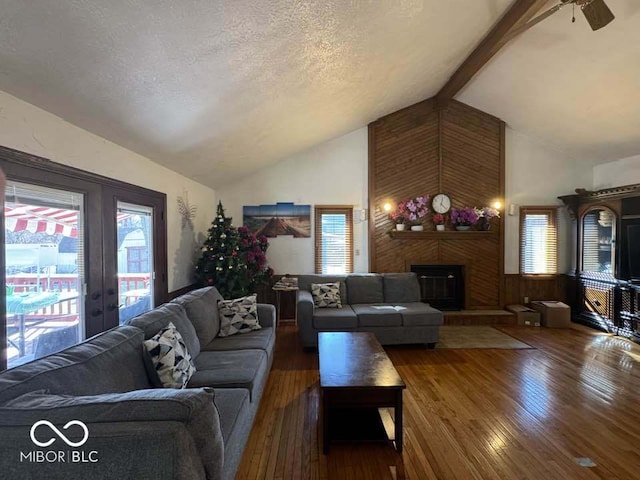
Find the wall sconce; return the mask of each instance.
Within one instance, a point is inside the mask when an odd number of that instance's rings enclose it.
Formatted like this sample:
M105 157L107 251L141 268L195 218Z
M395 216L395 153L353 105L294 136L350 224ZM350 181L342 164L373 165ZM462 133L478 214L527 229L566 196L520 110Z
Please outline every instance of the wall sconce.
M502 206L502 203L499 201L495 201L493 204L493 208L497 209L495 210L500 210Z
M389 212L391 211L393 207L392 207L391 203L387 202L385 203L384 203L382 207L384 211L388 213Z

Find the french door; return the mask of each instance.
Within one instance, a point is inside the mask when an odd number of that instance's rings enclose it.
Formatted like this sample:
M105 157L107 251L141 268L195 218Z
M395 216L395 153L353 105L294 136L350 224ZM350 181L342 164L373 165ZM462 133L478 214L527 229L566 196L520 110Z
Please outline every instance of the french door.
M8 181L6 190L4 211L5 233L4 251L6 303L5 343L7 364L10 368L79 342L85 335L84 291L86 286L85 251L85 193L44 187L36 184Z
M0 256L0 290L5 289L5 295L0 295L0 309L2 316L0 327L0 370L13 367L62 349L115 326L163 302L167 294L166 256L165 194L126 184L0 147L0 165L8 177L4 211L0 218L0 234L2 242Z
M166 252L164 263L160 258L166 250L166 230L164 214L165 206L164 196L155 196L120 188L109 187L103 189L104 203L103 217L105 226L104 245L104 276L108 285L106 289L106 309L105 313L107 325L112 327L149 310L163 302L166 296Z

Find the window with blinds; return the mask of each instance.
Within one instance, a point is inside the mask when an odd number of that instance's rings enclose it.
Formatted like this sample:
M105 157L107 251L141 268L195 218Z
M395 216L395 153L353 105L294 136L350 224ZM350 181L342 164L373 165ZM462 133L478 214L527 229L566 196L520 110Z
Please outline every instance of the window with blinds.
M520 273L528 275L548 275L557 274L558 270L557 261L557 213L555 207L520 207Z
M315 206L315 272L323 274L346 274L353 272L353 208L349 206Z

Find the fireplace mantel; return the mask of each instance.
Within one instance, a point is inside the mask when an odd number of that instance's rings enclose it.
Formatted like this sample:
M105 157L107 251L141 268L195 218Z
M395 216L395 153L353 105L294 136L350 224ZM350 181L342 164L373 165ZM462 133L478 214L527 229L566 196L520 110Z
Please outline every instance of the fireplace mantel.
M406 240L431 239L448 239L446 240L456 239L460 240L478 237L486 238L492 236L498 236L500 231L496 230L482 231L458 231L454 230L444 231L401 231L393 230L389 232L391 238Z

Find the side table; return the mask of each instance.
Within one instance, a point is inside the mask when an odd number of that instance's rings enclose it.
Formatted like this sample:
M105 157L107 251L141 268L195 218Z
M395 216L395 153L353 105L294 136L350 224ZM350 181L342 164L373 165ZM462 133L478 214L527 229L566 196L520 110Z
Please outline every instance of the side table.
M280 323L281 319L281 297L283 292L295 292L294 311L294 323L297 327L297 304L299 287L273 287L273 291L275 292L276 296L276 311L277 315L276 320L276 325Z

